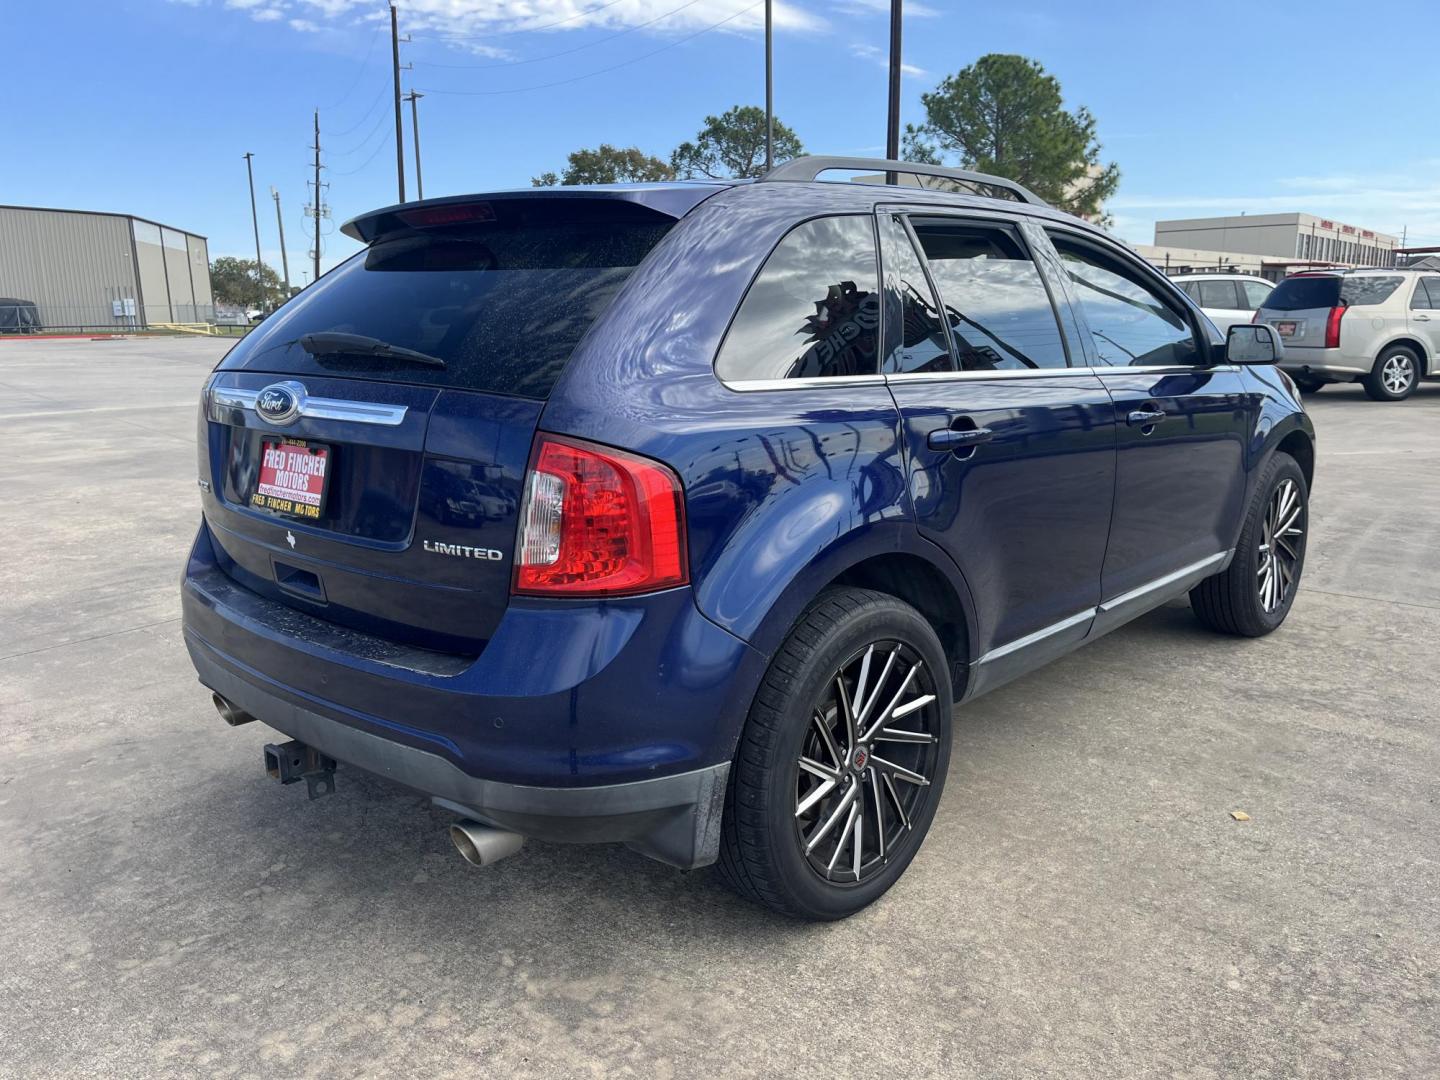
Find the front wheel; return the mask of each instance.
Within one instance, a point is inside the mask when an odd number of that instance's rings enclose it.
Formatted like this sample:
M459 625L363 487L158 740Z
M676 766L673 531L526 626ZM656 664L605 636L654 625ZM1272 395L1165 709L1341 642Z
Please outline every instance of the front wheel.
M1400 401L1410 396L1419 381L1420 365L1418 356L1407 346L1395 346L1383 351L1376 361L1371 373L1361 380L1367 394L1373 401Z
M1308 488L1303 471L1292 456L1278 451L1263 471L1233 558L1227 570L1201 581L1190 593L1191 607L1201 622L1217 632L1252 637L1264 636L1279 627L1288 614L1296 594L1304 564L1308 527Z
M950 753L952 693L945 653L931 625L913 608L890 595L857 588L827 589L802 616L771 664L750 711L731 774L724 816L719 868L726 881L743 896L789 916L814 920L835 920L853 914L882 896L901 876L925 838L943 787Z

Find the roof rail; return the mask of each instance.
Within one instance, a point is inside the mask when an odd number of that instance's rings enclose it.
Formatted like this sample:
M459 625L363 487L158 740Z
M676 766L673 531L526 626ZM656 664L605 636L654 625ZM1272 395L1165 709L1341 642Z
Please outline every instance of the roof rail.
M857 170L936 177L989 186L1007 191L1019 201L1040 206L1048 205L1031 191L1014 181L1002 177L955 168L885 159L829 156L801 156L775 167L759 178L760 182L790 181L795 182L814 181L821 172L839 170Z

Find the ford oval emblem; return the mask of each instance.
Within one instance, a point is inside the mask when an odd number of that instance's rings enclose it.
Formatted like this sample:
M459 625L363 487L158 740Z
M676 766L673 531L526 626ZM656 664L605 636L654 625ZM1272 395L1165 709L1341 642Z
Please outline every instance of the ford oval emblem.
M301 384L293 382L271 384L260 391L255 401L255 411L260 418L274 425L283 425L291 423L300 414L304 404L306 390Z

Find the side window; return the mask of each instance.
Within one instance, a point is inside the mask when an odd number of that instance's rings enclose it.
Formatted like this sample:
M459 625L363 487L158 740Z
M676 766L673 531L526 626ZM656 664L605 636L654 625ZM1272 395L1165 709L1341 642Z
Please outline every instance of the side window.
M1440 276L1427 276L1421 280L1428 292L1429 306L1432 310L1440 309Z
M1235 282L1227 280L1206 280L1199 282L1200 307L1204 308L1236 310L1239 306Z
M1176 283L1183 292L1198 304L1200 301L1199 282L1191 280Z
M882 213L879 220L885 303L883 371L889 373L953 371L954 367L939 306L902 219Z
M1429 309L1430 303L1427 294L1427 286L1424 278L1417 278L1409 307L1413 310L1420 309Z
M1066 367L1067 359L1060 327L1039 270L1023 248L1016 233L1005 227L933 219L911 219L945 309L961 370L1016 370Z
M776 247L747 293L721 347L716 366L720 378L730 381L857 376L877 373L879 299L873 218L866 216L839 216L812 220L794 228Z
M1167 302L1148 284L1141 284L1137 272L1133 277L1123 263L1059 234L1051 234L1052 241L1068 270L1077 300L1085 315L1100 361L1113 366L1159 366L1194 365L1201 356L1192 329L1186 317Z
M1273 290L1272 286L1257 280L1240 282L1243 298L1245 302L1241 307L1246 310L1256 310L1263 306L1265 300Z

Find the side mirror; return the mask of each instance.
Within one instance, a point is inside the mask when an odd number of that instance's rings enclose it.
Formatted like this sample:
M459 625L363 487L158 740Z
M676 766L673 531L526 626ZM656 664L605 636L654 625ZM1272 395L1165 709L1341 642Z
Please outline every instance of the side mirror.
M1242 365L1265 365L1279 363L1284 357L1283 342L1274 326L1262 323L1232 325L1229 329L1226 336L1225 357L1226 363Z

